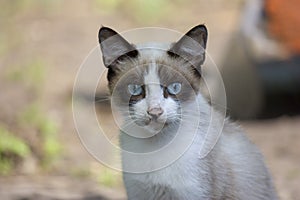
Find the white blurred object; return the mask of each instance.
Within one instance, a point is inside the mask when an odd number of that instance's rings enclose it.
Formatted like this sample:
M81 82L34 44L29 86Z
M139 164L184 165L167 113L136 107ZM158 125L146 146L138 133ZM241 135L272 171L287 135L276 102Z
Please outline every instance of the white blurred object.
M271 38L268 34L266 30L264 18L263 14L264 8L264 0L247 0L245 6L244 13L242 17L241 26L241 33L245 38L245 42L252 56L256 59L262 60L266 60L274 58L287 58L287 53L281 45L275 40Z

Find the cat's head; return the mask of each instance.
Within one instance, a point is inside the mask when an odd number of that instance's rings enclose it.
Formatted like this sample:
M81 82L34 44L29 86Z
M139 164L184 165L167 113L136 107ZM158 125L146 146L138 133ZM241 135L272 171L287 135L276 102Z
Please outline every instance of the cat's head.
M194 101L199 92L201 76L201 66L205 59L205 51L207 39L207 28L203 25L198 25L189 31L175 43L171 44L164 50L157 48L143 48L129 43L123 37L113 30L107 27L100 28L98 36L103 57L104 64L108 69L107 77L109 84L109 89L117 105L124 115L129 121L133 121L138 125L152 131L158 131L162 128L178 122L183 114L181 107L189 102Z

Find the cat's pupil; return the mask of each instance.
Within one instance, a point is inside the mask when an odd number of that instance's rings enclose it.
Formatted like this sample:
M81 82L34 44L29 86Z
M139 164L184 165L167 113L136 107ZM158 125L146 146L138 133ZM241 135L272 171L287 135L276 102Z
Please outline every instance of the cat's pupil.
M130 84L128 86L128 92L132 95L137 96L142 94L143 90L141 86L142 85Z

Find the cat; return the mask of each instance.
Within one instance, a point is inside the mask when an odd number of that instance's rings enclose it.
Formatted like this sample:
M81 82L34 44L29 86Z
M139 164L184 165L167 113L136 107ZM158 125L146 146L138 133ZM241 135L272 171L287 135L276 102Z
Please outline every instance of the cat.
M159 46L151 45L149 49L142 45L131 44L115 31L107 27L101 27L98 36L104 65L108 68L107 76L108 84L113 103L124 116L124 126L120 134L120 144L122 151L123 178L127 194L129 200L198 200L202 199L219 200L276 200L277 196L270 176L260 152L247 138L239 127L228 119L224 119L221 114L215 116L212 121L212 128L207 139L204 134L208 131L213 108L207 101L201 91L200 85L202 77L201 68L205 60L205 51L208 35L206 26L201 24L192 28L176 42L162 46L166 47L165 50ZM162 149L174 140L170 147L151 157L147 153ZM205 139L207 140L203 148L208 152L206 156L199 158L199 153ZM132 156L125 152L132 152L143 155L139 157ZM223 130L217 139L217 129ZM182 152L181 156L175 157L177 152ZM136 173L129 169L137 169ZM214 140L218 141L213 145ZM191 143L187 142L194 139Z

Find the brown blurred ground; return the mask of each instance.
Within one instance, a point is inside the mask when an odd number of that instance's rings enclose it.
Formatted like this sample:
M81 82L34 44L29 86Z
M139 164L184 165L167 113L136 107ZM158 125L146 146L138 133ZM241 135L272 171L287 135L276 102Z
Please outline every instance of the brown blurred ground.
M147 26L164 27L184 32L197 23L204 23L208 26L210 35L209 40L208 51L218 65L221 60L223 51L225 51L232 33L237 30L242 2L238 0L232 1L215 0L209 1L184 0L169 1L152 8L150 4L144 5L135 1L130 2L118 0L111 2L98 0L92 1L40 1L22 1L22 3L0 0L0 4L3 11L0 15L0 71L0 121L10 130L31 143L32 150L38 153L39 147L34 130L27 130L18 125L18 117L21 111L34 102L38 102L43 112L58 125L59 139L63 146L63 151L61 157L55 161L50 170L42 170L36 166L38 158L35 154L25 161L21 168L9 176L0 177L0 199L71 199L94 198L104 196L111 199L124 198L124 190L121 183L99 184L99 177L104 173L108 173L120 181L120 175L98 164L84 149L76 135L72 117L71 102L73 83L80 65L89 51L97 45L97 36L98 28L102 25L110 26L120 31ZM280 197L285 200L300 199L300 173L300 117L284 117L272 120L242 123L250 138L260 147L266 158L267 163L273 175ZM43 63L45 70L44 80L33 84L40 84L38 91L32 89L32 85L7 78L11 70L26 68L26 66L37 60ZM150 8L142 10L146 5Z

